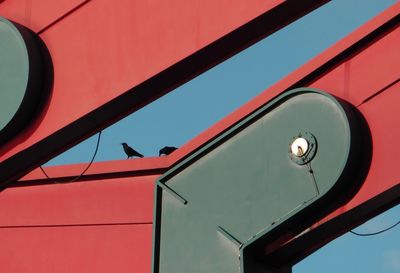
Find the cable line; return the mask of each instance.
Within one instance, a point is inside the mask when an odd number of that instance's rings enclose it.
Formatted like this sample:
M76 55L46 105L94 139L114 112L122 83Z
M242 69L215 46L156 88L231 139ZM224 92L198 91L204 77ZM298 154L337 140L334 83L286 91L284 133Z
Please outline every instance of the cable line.
M351 230L350 233L351 233L358 236L372 236L380 234L385 232L389 230L394 228L395 227L400 224L400 219L399 221L392 225L382 230L376 232L370 233L359 233Z
M74 182L80 179L87 171L91 166L97 154L100 142L102 131L99 131L96 145L95 150L92 157L90 161L84 170L77 176L71 180L66 182L60 182L54 181L54 183L69 183ZM47 179L51 179L47 173L43 168L42 166L39 166L43 173L46 177Z

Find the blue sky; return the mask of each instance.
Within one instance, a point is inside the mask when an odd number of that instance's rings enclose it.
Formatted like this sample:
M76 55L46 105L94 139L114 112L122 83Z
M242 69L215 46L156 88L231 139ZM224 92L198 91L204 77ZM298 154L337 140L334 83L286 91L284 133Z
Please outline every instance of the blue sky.
M306 62L397 1L395 0L334 0L317 10L243 51L178 88L171 93L104 130L96 160L101 161L125 159L120 143L127 142L146 156L156 156L160 148L166 145L181 146L198 134ZM370 237L358 237L349 233L335 240L294 267L294 273L338 272L343 273L400 273L400 226L383 234ZM56 165L83 162L88 162L91 158L96 142L96 135L50 161L45 165ZM363 232L372 232L386 227L400 219L400 206L398 206L360 226L356 231Z

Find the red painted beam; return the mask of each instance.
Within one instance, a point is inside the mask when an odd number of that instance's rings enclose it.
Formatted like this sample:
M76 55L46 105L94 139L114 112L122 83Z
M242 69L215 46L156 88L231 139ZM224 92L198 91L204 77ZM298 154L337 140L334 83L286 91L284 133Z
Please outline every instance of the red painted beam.
M200 134L167 157L161 157L94 163L88 173L90 175L98 173L133 171L168 168L177 163L233 125L238 121L255 111L267 102L286 90L298 87L308 86L324 90L357 106L373 98L392 85L399 79L399 53L397 49L398 39L398 27L400 8L400 2L377 16L331 47L283 79L272 86L250 101ZM70 175L78 175L85 166L85 163L71 166L50 167L50 170L56 172L59 176L69 169ZM42 179L43 175L40 170L36 170L25 177L21 181ZM372 72L364 67L373 67ZM373 73L373 77L367 76ZM379 75L375 76L378 71Z
M0 200L0 228L23 227L58 226L68 226L126 224L151 224L153 218L152 214L153 208L154 182L159 175L142 175L136 176L98 179L82 183L65 183L67 181L53 180L45 185L38 184L21 187L11 187L2 192Z
M32 183L19 187L10 187L2 191L0 197L0 240L3 244L0 248L0 260L2 271L15 273L31 271L32 267L38 272L88 272L92 273L109 272L127 272L150 273L151 269L154 180L160 175L142 175L133 178L131 171L127 177L110 178L98 179L81 183L64 183L67 181L58 179L56 170L49 169L49 174L56 176L56 180L47 180L45 185Z
M0 2L0 15L27 27L37 33L39 33L61 19L65 17L72 12L73 12L91 0L60 0L56 1L48 0L5 0Z
M54 69L54 83L46 105L31 124L22 132L0 148L0 180L3 185L19 178L42 163L107 126L158 98L184 82L240 50L277 30L327 1L323 0L288 1L278 0L270 1L254 0L250 1L194 0L190 2L178 0L165 2L156 0L148 1L133 0L113 1L102 0L92 1L61 1L60 7L49 1L18 1L14 4L7 0L0 4L0 14L33 28L48 47ZM221 11L225 16L221 17Z
M76 226L24 228L1 228L0 237L2 244L0 251L0 264L3 272L23 273L32 271L45 273L49 272L66 273L76 272L81 273L132 273L151 273L151 260L152 244L151 240L152 230L152 225L103 225L101 226Z
M176 158L169 156L164 156L160 157L147 157L140 159L121 160L98 162L93 163L80 180L92 180L109 178L134 176L149 175L161 175L169 169L175 161ZM58 181L63 182L72 180L76 177L87 167L88 163L82 163L80 164L76 164L56 166L44 167L46 174L52 179L48 179L40 168L34 170L25 176L21 178L18 182L11 184L11 186L20 185L48 183L53 181Z

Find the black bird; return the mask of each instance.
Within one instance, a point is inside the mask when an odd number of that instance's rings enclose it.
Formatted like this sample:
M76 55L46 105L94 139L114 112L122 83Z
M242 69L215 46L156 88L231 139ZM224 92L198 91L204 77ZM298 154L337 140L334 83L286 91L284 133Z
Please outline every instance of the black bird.
M170 146L167 146L163 147L163 148L159 150L159 156L164 155L168 155L175 151L175 150L179 148L171 146Z
M143 155L136 151L134 149L127 145L127 143L121 143L121 144L123 147L125 154L126 152L127 158L128 160L129 158L134 156L138 157L143 158Z

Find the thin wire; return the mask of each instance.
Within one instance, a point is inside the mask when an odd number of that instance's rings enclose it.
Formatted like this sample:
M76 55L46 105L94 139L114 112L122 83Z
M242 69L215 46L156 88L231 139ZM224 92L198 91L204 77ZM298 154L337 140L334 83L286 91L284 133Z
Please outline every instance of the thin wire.
M91 166L97 154L100 142L102 131L99 131L96 145L94 153L90 161L84 170L77 176L73 179L69 181L65 182L60 182L54 181L54 183L69 183L74 182L80 179L87 171ZM46 177L47 179L51 179L42 166L39 166L39 167L42 171Z
M46 177L47 179L51 179L50 178L46 172L43 168L44 167L40 166L39 167Z
M311 162L305 164L307 167L312 179L313 183L316 193L317 196L321 195L320 194L319 188L314 175L314 172L311 166Z
M400 219L399 221L392 225L382 230L376 232L370 233L359 233L351 230L350 233L351 233L358 236L371 236L380 234L385 232L389 230L394 228L395 227L400 224Z

